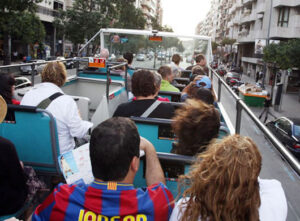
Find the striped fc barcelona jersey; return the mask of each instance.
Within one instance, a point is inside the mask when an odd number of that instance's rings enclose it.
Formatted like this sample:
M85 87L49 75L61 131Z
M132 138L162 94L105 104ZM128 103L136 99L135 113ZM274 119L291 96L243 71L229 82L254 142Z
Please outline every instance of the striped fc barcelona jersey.
M38 206L32 218L33 221L42 220L53 220L57 221L62 220L69 221L73 220L84 221L158 221L162 221L169 220L173 207L173 197L170 191L161 183L145 188L140 188L136 189L130 184L124 184L112 182L101 182L95 181L89 185L82 183L75 185L60 184L42 204Z

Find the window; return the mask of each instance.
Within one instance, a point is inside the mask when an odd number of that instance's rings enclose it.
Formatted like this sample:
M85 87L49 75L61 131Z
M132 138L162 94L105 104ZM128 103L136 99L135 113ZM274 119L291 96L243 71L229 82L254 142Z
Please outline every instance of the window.
M280 27L288 27L289 17L290 12L290 8L286 7L283 7L279 9L278 25Z

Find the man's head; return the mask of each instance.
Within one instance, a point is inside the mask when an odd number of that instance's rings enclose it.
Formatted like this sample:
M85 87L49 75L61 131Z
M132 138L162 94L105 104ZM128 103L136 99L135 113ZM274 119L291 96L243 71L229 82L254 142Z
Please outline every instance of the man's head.
M67 74L66 69L63 63L61 62L49 62L43 70L41 76L42 82L50 82L55 84L59 87L62 87L64 84L67 78Z
M178 54L174 54L172 57L172 62L176 63L175 64L179 65L179 64L182 59L180 55Z
M197 64L203 67L206 66L206 59L204 55L202 54L198 54L195 59Z
M123 55L124 59L126 59L129 65L131 65L133 60L133 54L131 52L127 52Z
M171 84L172 80L173 82L174 76L172 72L172 69L168 66L161 66L158 70L157 72L161 75L163 80L169 81Z
M103 58L108 59L109 57L109 53L108 49L104 48L102 48L100 52L100 58Z
M92 170L94 177L103 181L122 181L130 173L134 175L137 172L139 163L139 150L140 138L135 124L128 118L117 117L115 118L111 118L98 125L92 132L90 143L90 154Z
M195 75L206 75L205 71L203 69L200 65L197 65L193 67L192 70L192 76Z
M131 80L132 84L132 93L137 97L144 97L155 96L158 90L156 80L154 75L152 71L141 69L141 70L135 71L133 75Z

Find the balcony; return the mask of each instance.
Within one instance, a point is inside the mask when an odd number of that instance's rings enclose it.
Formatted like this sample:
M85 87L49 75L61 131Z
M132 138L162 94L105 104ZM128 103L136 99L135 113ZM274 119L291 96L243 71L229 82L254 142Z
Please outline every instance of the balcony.
M284 6L289 7L295 7L300 6L300 0L273 0L273 7L280 7Z
M248 11L249 12L244 13L241 18L240 22L241 24L245 23L249 23L255 21L257 18L256 13Z
M142 6L146 6L147 8L151 10L152 6L151 5L151 1L149 0L142 0L141 3Z
M247 5L253 2L255 0L243 0L243 5Z
M251 42L255 42L255 33L256 32L245 29L243 29L243 30L239 32L238 37L238 42L242 43Z
M37 12L41 21L52 22L53 22L54 18L55 17L59 16L59 12L55 10L52 10L52 9L41 6L38 6L37 8Z
M264 2L259 2L258 0L256 10L257 15L258 14L264 14L266 9L266 3Z

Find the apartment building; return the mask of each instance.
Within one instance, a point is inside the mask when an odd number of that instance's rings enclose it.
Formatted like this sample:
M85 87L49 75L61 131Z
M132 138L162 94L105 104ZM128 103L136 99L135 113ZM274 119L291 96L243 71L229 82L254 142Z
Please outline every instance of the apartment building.
M268 43L268 41L286 41L286 40L300 37L300 0L212 0L212 9L207 15L206 21L200 23L205 27L199 27L200 33L211 36L214 41L219 42L226 37L236 40L238 48L237 53L232 56L233 61L238 65L243 67L244 72L254 76L256 72L263 69L264 64L262 58L262 47ZM272 83L270 82L276 78L270 70L272 68L267 68L266 77L266 83ZM287 81L300 81L300 76L295 70ZM213 24L206 22L212 20L213 13L219 15ZM210 33L216 28L216 33Z
M152 29L152 25L151 27L152 22L152 18L157 18L160 25L162 25L162 22L163 10L161 6L161 0L136 0L135 6L137 7L135 8L139 8L142 10L147 22L146 28L148 29Z

